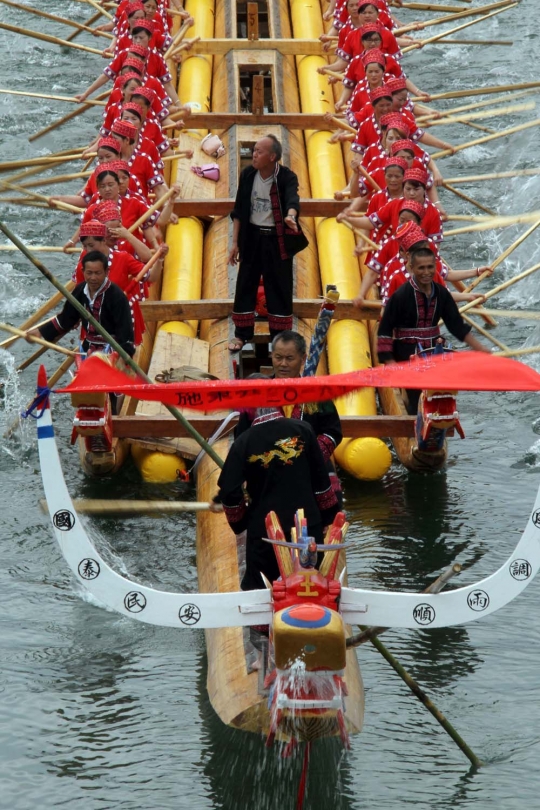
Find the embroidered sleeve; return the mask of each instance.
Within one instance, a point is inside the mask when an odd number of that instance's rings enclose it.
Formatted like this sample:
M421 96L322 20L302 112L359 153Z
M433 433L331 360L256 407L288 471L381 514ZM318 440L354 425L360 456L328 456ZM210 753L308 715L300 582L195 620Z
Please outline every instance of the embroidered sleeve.
M335 450L336 444L333 438L326 434L321 434L317 436L317 440L325 461L329 459Z

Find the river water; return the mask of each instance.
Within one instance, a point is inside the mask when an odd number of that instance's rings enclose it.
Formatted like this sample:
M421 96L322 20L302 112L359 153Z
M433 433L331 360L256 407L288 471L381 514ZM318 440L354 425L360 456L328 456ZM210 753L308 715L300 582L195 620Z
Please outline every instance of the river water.
M258 738L226 728L214 714L205 691L206 663L203 632L148 627L103 610L89 599L69 574L38 504L42 491L33 424L24 424L12 440L0 442L0 463L3 521L1 537L0 810L81 806L87 810L151 808L293 808L300 761L281 761ZM306 803L309 810L377 808L540 808L538 762L540 735L538 597L538 580L505 609L469 626L437 630L389 631L383 639L455 725L485 765L477 772L468 771L468 762L369 644L358 651L366 688L366 727L346 756L334 742L315 744ZM367 485L344 477L345 498L352 520L349 574L352 585L421 590L450 562L463 563L462 584L482 579L509 557L526 522L540 479L540 425L535 394L468 394L458 397L467 440L452 439L448 470L429 479L413 475L395 465L383 481ZM537 14L536 0L524 0L518 8L461 34L465 38L514 39L514 47L431 46L409 58L411 76L426 91L535 80L540 43L536 29L525 24ZM119 569L165 589L195 588L194 521L184 517L166 522L149 518L90 521L93 538ZM99 57L0 32L4 87L69 95L82 91L102 67ZM97 114L86 114L30 145L26 138L68 110L59 102L0 96L1 160L24 159L88 142L96 130ZM90 481L83 477L74 450L69 448L69 405L58 396L54 404L62 461L73 497L194 497L183 483L173 487L144 486L129 465L114 480ZM532 128L514 137L471 148L441 163L445 175L451 176L538 165L539 131ZM18 324L52 293L47 283L20 255L0 254L0 318ZM20 237L34 244L62 244L72 233L71 217L46 210L2 205L0 216ZM540 177L463 186L464 191L504 214L540 208ZM446 254L455 268L478 265L494 258L521 233L516 228L448 239ZM3 380L2 427L10 423L33 392L34 368L16 376L12 370L30 351L25 344L0 352L0 374ZM540 343L540 330L533 321L501 319L496 336L514 348ZM540 309L538 282L534 276L495 299L498 307ZM538 261L538 239L533 235L496 273L495 284ZM0 5L0 20L58 34L61 27ZM39 7L82 21L92 13L82 2L51 0ZM57 254L41 258L63 281L69 278L73 259ZM464 127L439 127L440 136L457 143L483 134ZM535 118L534 110L484 122L499 129ZM444 202L451 213L471 213L467 204L446 194ZM76 41L95 46L97 41L85 35ZM538 369L540 359L533 355L525 360Z

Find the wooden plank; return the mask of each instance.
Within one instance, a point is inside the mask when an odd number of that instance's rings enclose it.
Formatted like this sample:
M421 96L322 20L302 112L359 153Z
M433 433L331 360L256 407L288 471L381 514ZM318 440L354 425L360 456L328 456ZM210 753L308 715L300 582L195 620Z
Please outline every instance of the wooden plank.
M259 115L264 112L264 76L259 74L254 74L252 77L252 94L251 107L254 114Z
M174 206L174 211L179 217L200 216L226 216L231 212L234 206L234 198L222 198L213 200L187 199L177 201ZM349 201L338 201L331 199L313 199L305 198L300 200L301 210L301 215L308 217L335 217L349 205Z
M387 416L350 416L340 417L344 435L351 438L370 437L414 437L415 416ZM188 435L182 425L169 414L157 416L113 416L113 429L115 437L122 438L141 438L156 439L170 437L183 437ZM223 418L210 415L206 416L199 415L189 418L190 422L204 438L208 438L222 422ZM231 427L237 423L233 420Z
M258 2L247 2L247 37L249 41L259 40L259 29L258 6Z
M158 374L166 370L184 365L194 366L208 372L209 358L209 344L205 341L185 336L167 332L162 330L158 334L155 341L148 374L153 381ZM164 452L177 453L190 457L196 456L200 449L198 444L184 433L180 436L162 446L146 442L141 443L148 449L159 450ZM136 410L136 417L146 417L161 420L169 413L163 404L159 402L140 401ZM192 409L182 408L181 412L189 419L200 414ZM142 434L141 438L155 438L168 437L163 433L159 437Z
M175 182L182 188L182 197L187 201L192 198L208 200L214 200L216 196L216 182L200 176L191 170L192 165L204 165L210 161L209 156L204 153L200 147L201 139L187 132L179 132L179 149L183 150L192 149L194 154L192 159L181 157L176 163L176 173Z
M214 39L203 39L193 44L189 54L223 55L232 50L247 50L251 51L276 50L283 55L325 55L322 44L319 40L286 38L282 39L261 39L253 40L239 39L218 38Z
M157 321L216 320L228 317L232 311L233 299L186 301L147 301L140 303L144 318L147 323ZM352 300L340 300L337 305L333 319L368 320L377 320L380 315L382 305L378 302L368 302L361 309L354 306ZM321 304L321 299L293 299L293 314L300 318L311 319L317 319Z
M251 113L207 112L195 113L188 119L189 128L196 128L215 130L228 128L234 125L282 126L287 128L304 130L308 129L331 130L339 129L338 123L326 120L322 114L310 113L265 113L258 115Z

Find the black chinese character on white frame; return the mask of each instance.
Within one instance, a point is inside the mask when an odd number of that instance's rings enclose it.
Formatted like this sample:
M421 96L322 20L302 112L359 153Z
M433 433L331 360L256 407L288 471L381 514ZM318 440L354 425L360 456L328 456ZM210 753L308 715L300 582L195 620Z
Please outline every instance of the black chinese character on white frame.
M193 604L185 604L180 608L179 613L179 618L182 623L188 626L192 626L198 623L201 617L201 612L197 605Z
M78 568L78 572L81 578L87 580L91 580L95 579L99 576L100 572L100 567L99 563L95 560L91 558L84 558L79 564Z

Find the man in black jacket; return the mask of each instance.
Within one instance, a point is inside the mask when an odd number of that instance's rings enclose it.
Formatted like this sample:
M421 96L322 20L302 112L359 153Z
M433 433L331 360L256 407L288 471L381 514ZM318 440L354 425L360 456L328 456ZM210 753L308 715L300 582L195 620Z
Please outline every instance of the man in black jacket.
M90 251L82 258L84 281L73 289L72 294L118 342L131 357L135 353L133 326L129 302L123 291L108 279L108 258L99 251ZM83 318L79 311L67 300L62 311L56 316L38 328L29 331L28 335L40 336L49 341L54 342L77 326L80 321L82 325L81 333L82 347L85 352L104 351L108 345L106 341L88 321Z
M269 328L271 337L292 327L293 267L292 254L286 247L287 237L299 232L297 221L299 212L298 180L295 173L279 163L282 155L281 143L272 135L267 135L255 143L252 164L241 172L234 209L231 213L233 224L233 242L227 262L234 266L240 261L232 317L235 327L235 337L229 345L230 352L236 352L253 337L254 331L256 297L260 278L262 274L268 311Z

